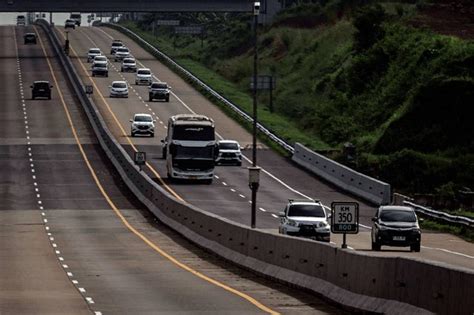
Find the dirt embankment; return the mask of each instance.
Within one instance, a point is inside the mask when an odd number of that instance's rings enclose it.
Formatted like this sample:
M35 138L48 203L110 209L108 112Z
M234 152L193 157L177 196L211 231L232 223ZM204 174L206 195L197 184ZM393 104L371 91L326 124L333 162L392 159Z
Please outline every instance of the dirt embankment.
M474 39L474 0L459 0L455 1L445 0L439 0L427 5L422 9L418 17L412 20L412 24L417 27L427 27L440 34L451 35L466 39Z

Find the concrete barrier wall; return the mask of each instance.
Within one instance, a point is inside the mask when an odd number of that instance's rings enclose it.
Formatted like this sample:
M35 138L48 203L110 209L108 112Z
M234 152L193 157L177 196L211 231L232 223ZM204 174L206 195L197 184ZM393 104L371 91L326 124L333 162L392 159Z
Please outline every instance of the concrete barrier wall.
M324 156L312 151L301 144L296 143L294 149L292 160L315 174L323 178L333 184L364 199L376 204L381 205L390 204L391 194L390 184L385 183L355 171Z
M272 278L309 289L327 298L348 308L372 312L394 314L419 314L433 312L449 314L470 314L474 309L474 299L470 298L474 289L474 271L442 265L432 264L419 260L391 257L375 257L352 251L339 249L330 244L324 244L304 239L299 239L258 230L254 230L176 200L136 167L131 159L112 136L95 105L84 93L79 77L69 59L61 53L61 44L56 34L47 24L42 23L69 78L91 122L102 147L129 188L160 220L193 242L239 265Z

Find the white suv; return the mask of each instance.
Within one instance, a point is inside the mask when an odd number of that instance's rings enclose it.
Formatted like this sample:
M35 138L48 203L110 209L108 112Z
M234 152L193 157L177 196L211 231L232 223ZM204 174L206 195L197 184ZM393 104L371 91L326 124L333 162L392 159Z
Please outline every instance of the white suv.
M90 48L87 55L87 62L91 62L97 56L98 56L102 55L101 50L98 48Z
M122 61L123 59L131 56L129 49L126 47L119 47L115 52L114 57L114 61L116 62L118 61Z
M136 75L135 84L138 85L144 83L144 84L151 85L152 81L152 73L150 69L146 68L140 68L139 70L138 68Z
M138 113L140 114L135 114L133 119L130 120L131 124L132 122L131 129L131 137L135 137L136 134L148 134L152 137L154 137L154 130L155 126L154 125L154 121L151 115L142 113Z
M216 164L235 164L241 167L242 161L242 156L240 146L238 142L233 140L219 140L218 143L218 155L216 159Z
M110 97L123 97L128 98L128 86L126 82L124 81L113 81L111 86L109 86L110 90Z
M283 212L280 213L281 222L279 228L279 233L289 235L309 237L318 240L328 242L330 241L330 226L328 223L328 217L329 217L320 201L314 200L306 200L296 201L290 199Z

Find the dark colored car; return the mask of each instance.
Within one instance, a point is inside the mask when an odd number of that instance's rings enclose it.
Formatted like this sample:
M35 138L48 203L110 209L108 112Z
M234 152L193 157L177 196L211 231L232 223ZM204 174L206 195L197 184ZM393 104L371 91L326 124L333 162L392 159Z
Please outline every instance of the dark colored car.
M50 85L49 81L35 81L31 87L32 89L32 98L33 100L39 97L43 97L49 99L51 99L51 90L54 86Z
M26 33L24 36L24 44L37 44L37 40L36 35L35 33Z
M411 251L419 252L421 245L421 231L418 223L418 219L413 208L404 206L381 206L377 211L375 217L372 218L373 224L371 238L372 236L372 250L380 250L382 245L395 246L410 246Z
M169 102L170 88L167 84L166 82L154 82L150 85L149 90L149 101L153 101L154 99L163 100L167 102Z

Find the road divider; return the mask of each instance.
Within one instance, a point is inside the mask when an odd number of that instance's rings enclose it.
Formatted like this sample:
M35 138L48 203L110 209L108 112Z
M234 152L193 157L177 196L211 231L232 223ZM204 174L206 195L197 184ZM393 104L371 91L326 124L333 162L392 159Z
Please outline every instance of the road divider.
M427 262L422 260L397 257L378 257L339 248L331 244L324 244L305 239L300 239L272 233L248 227L207 212L178 200L139 170L130 157L112 135L93 101L87 97L80 78L71 62L64 54L57 34L42 20L41 24L45 29L77 96L82 104L103 149L128 187L148 208L157 218L196 244L225 258L243 267L277 280L311 290L351 310L391 314L430 313L470 314L474 308L474 299L467 298L474 292L474 270Z

